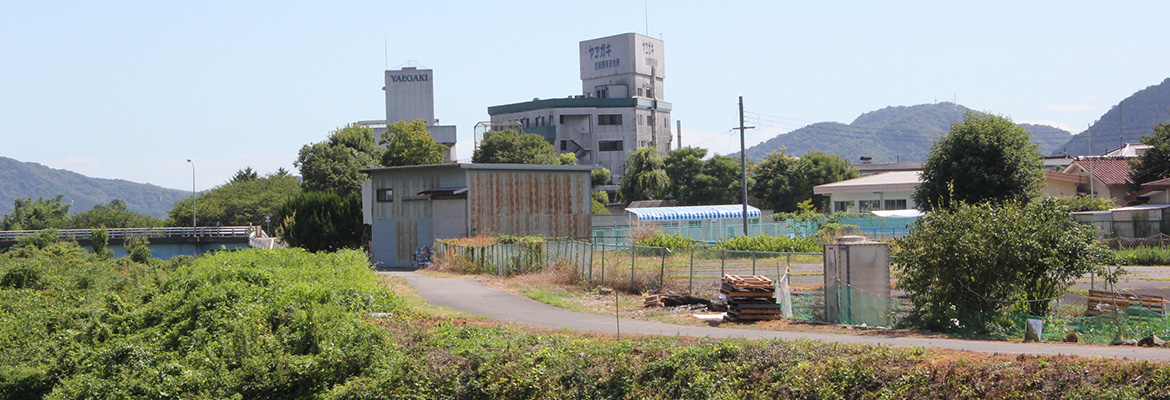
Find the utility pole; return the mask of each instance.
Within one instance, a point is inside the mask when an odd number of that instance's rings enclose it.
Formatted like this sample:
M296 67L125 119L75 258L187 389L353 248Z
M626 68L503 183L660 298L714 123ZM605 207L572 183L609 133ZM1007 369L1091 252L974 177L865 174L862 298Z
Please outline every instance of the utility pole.
M1091 124L1088 124L1087 131L1089 143L1089 156L1087 161L1089 162L1089 172L1090 194L1090 198L1095 198L1095 186L1094 181L1095 177L1093 174L1093 161L1091 157L1093 154L1092 147L1092 143Z
M741 152L741 166L742 206L742 210L743 232L745 236L748 235L747 191L746 170L746 157L744 133L746 129L753 129L756 127L748 127L744 126L744 117L743 98L739 95L739 124Z
M676 149L680 149L682 148L681 127L681 120L676 120L676 127L677 125L676 131L678 139L678 143L676 147Z

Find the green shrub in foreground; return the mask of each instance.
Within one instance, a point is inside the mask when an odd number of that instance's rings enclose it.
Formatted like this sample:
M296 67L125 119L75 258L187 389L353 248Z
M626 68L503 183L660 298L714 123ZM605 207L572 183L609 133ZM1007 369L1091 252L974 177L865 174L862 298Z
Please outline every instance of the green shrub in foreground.
M674 251L681 249L698 248L699 242L688 237L685 237L680 234L668 234L658 233L656 234L642 238L633 244L637 246L656 247L662 247Z

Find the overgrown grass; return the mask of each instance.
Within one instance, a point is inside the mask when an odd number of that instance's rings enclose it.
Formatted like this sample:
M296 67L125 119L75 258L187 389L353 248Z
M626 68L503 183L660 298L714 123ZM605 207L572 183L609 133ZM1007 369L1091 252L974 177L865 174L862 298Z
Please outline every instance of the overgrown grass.
M763 234L756 236L739 236L723 241L719 241L714 248L728 250L770 252L795 252L800 253L821 252L820 246L816 240L812 238L798 237L776 237Z
M1135 248L1114 250L1114 255L1117 259L1119 264L1124 265L1136 265L1141 266L1160 265L1170 265L1170 249L1157 247L1139 247Z
M429 314L430 307L409 304L381 286L361 253L311 254L296 250L245 251L167 262L101 261L72 246L60 245L18 256L0 255L0 277L14 271L34 285L0 287L0 389L0 398L367 399L428 398L473 399L657 399L826 398L1169 398L1170 367L1149 362L1061 357L1013 357L801 341L750 341L555 333L496 325L489 322Z

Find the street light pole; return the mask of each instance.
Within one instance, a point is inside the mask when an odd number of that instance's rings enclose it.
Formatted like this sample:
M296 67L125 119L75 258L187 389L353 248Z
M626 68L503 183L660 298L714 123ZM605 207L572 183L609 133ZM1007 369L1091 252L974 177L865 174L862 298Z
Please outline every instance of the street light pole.
M192 159L186 159L192 166L192 226L193 230L192 234L194 235L194 231L197 225L196 222L196 171L195 164Z

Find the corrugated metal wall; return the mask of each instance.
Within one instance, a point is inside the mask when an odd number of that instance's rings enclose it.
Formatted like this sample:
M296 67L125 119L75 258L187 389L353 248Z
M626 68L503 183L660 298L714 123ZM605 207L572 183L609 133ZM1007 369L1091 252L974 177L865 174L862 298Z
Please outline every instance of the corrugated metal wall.
M590 233L591 199L590 188L590 175L588 171L484 170L467 170L470 207L469 220L473 235L485 234L542 235L557 237L587 237Z
M430 227L432 215L431 202L424 196L416 195L421 191L439 186L440 175L429 171L415 171L417 172L379 173L372 174L371 178L375 192L374 197L376 201L376 190L384 188L393 188L393 202L374 202L372 209L375 225L393 224L383 229L391 229L396 233L393 241L379 241L377 237L371 246L394 246L394 258L393 265L404 266L410 265L414 247L420 245L420 226L425 224L426 242L430 241Z

